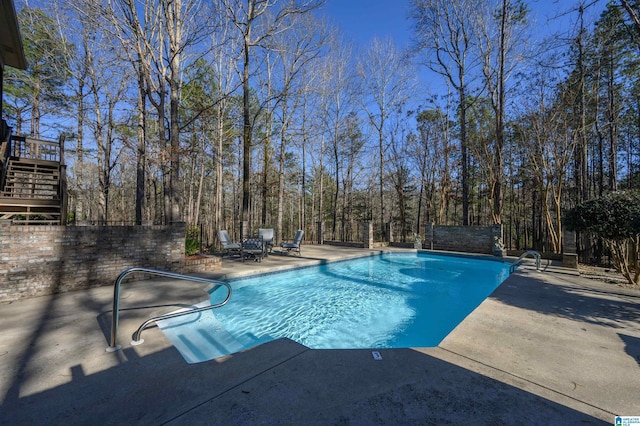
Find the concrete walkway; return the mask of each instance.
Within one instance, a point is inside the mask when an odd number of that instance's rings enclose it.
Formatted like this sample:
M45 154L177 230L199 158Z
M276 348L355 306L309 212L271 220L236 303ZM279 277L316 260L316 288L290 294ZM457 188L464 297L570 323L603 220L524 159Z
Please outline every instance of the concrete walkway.
M144 330L144 345L130 346L130 334L148 317L204 300L203 285L167 280L149 280L127 283L122 290L119 342L124 348L116 353L105 352L110 331L112 288L102 288L0 304L0 424L14 425L31 424L340 424L613 424L614 415L640 415L640 291L584 279L557 268L547 267L543 273L526 266L516 271L436 348L380 350L383 360L374 360L370 350L312 350L284 338L240 353L189 366L157 328ZM210 276L241 274L320 262L370 253L361 249L305 245L302 258L271 255L261 263L224 260L224 269Z

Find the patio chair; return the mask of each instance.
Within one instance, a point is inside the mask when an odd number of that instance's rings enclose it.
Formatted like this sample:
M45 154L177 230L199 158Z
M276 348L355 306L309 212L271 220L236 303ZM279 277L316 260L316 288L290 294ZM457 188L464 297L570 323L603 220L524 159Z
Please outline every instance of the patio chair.
M266 250L266 254L267 254L271 253L274 246L274 230L271 228L259 228L258 233L259 236L261 236L265 245Z
M295 235L294 239L290 242L283 241L280 245L283 249L287 250L287 253L290 253L292 251L300 256L301 256L301 252L300 248L304 234L304 230L298 230Z
M242 244L241 255L241 259L243 263L246 258L253 258L257 262L261 262L266 253L266 247L262 237L260 235L256 237L250 237L243 239Z
M219 230L219 237L222 248L223 254L223 258L225 254L229 254L233 253L241 255L242 244L238 243L233 243L227 231L225 230Z

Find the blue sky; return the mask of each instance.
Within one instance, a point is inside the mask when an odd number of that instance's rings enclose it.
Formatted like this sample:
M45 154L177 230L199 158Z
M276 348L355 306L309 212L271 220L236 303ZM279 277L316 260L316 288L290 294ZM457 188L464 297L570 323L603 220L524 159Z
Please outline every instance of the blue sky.
M364 45L374 37L383 38L391 36L399 46L403 47L409 41L410 33L410 24L406 18L409 5L409 0L328 0L324 8L327 18L341 29L347 37L359 44Z
M410 0L327 0L323 13L350 38L359 45L365 45L375 36L382 39L390 35L399 47L404 47L408 45L411 35L411 25L407 18L408 9L410 4ZM560 29L567 30L577 20L577 12L565 13L579 2L575 0L529 0L528 5L531 12L530 19L536 24L534 34L547 35L554 30ZM606 6L606 0L600 0L593 10L585 12L585 22L593 21L598 18L600 11Z
M407 19L410 0L328 0L320 14L325 14L330 23L340 28L346 37L354 42L356 47L365 48L373 37L383 38L391 36L398 48L403 49L410 45L412 34L411 22ZM530 11L529 20L533 27L531 33L536 37L542 39L554 33L561 32L565 33L565 37L574 37L577 32L578 13L573 10L580 0L529 0L527 4ZM424 67L418 67L418 78L424 88L428 88L428 93L442 95L446 93L446 87L442 77L431 72ZM586 25L593 24L606 6L607 0L599 0L596 4L585 12L584 20Z

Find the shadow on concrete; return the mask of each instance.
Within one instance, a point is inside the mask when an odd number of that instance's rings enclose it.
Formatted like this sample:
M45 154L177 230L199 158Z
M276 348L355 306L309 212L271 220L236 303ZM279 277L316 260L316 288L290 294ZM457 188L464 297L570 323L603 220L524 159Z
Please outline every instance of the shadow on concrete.
M640 293L635 294L622 292L615 288L610 290L600 288L557 283L551 284L529 274L521 284L514 284L518 278L513 276L495 291L490 297L506 304L549 315L616 328L623 328L625 323L640 323Z
M69 329L69 333L73 333L77 342L81 342L96 332L95 323L90 319L96 319L104 337L105 346L102 351L108 346L110 332L111 314L110 310L112 299L107 300L96 296L90 289L57 294L58 289L64 288L64 274L57 270L57 280L53 295L30 299L37 309L28 309L18 312L12 318L3 318L3 327L8 330L19 329L23 337L18 341L10 340L9 352L12 358L6 357L3 361L12 366L3 368L3 375L0 379L6 383L6 392L1 398L2 409L22 400L25 381L31 381L51 366L41 366L37 363L50 361L72 347L64 347L64 343L52 341L54 335L59 337L58 330ZM163 282L144 281L141 285L147 287L146 292L136 292L133 302L138 308L131 309L123 308L128 321L137 323L136 327L159 310L170 311L169 306L184 307L190 304L157 305L157 300L188 300L198 294L207 295L201 284L178 288L169 281ZM81 369L71 368L70 374L77 375ZM119 355L114 357L119 362L127 362ZM135 330L128 327L123 332L131 333ZM30 303L28 300L15 303ZM118 340L122 341L124 336L120 335ZM64 375L69 372L62 372L58 375ZM0 424L12 424L1 421ZM130 297L125 294L124 299ZM127 306L126 302L120 306Z
M4 403L0 417L1 424L42 424L45 418L47 424L221 424L461 424L607 424L601 420L556 402L474 372L432 356L408 349L382 350L383 361L374 361L369 350L309 350L284 338L226 358L198 364L186 364L172 347L141 358L132 347L124 350L127 362L87 376L82 365L71 366L69 382L36 394L20 396Z
M47 327L54 316L59 293L65 290L64 262L68 260L68 254L62 248L58 248L61 260L55 263L56 267L52 274L53 284L50 289L52 296L47 298L45 304L28 320L32 323L27 325L37 324L30 335L28 343L23 341L22 345L23 349L10 384L3 400L3 407L7 402L19 400L20 396L20 384L24 377L28 375L29 365L30 362L37 352L37 347L40 341L46 334ZM90 270L94 270L92 264Z
M136 348L127 348L114 354L105 354L103 347L87 346L93 364L62 360L50 374L68 381L39 391L25 391L27 384L43 377L44 346L52 346L51 334L72 321L57 296L52 296L33 317L15 319L14 329L28 322L29 334L21 345L0 411L0 424L162 424L172 421L176 424L320 423L325 424L419 423L536 424L608 424L594 417L570 407L442 360L434 356L406 349L383 350L383 361L373 361L368 350L312 351L286 339L268 343L242 353L200 364L187 364L173 347L140 357ZM527 308L585 321L638 321L638 304L598 297L597 293L571 287L550 286L534 280L524 298L522 286L516 289L519 297L514 297L509 286L503 286L493 297ZM89 311L98 322L111 306L111 301L84 291L69 295L85 313ZM158 300L177 300L172 292L154 283L149 292L128 300L127 306L155 306ZM546 295L576 292L581 296L567 306L559 305ZM638 354L638 338L620 334L629 355ZM95 333L95 323L88 321L74 330L74 337ZM127 310L136 322L143 310ZM114 367L96 368L101 362ZM183 290L190 295L195 288L191 287Z
M147 317L144 321L155 316L160 312L160 315L193 306L192 304L178 303L172 304L163 304L124 308L119 308L120 316L124 312L138 311L143 312L147 312ZM106 343L110 343L110 339L113 316L113 310L108 310L100 313L97 317L98 324L105 338ZM155 325L149 325L147 329L155 327Z
M618 335L625 344L625 351L630 357L634 359L640 367L640 338L624 334L618 333Z

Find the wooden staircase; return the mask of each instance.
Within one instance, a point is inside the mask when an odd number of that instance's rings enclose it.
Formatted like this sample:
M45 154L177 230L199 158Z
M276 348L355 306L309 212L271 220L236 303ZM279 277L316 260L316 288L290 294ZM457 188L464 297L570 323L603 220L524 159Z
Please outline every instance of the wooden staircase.
M0 219L11 219L13 224L32 225L38 224L49 225L64 225L66 221L66 167L63 163L63 138L58 143L22 137L12 136L9 142L3 142L0 189Z

